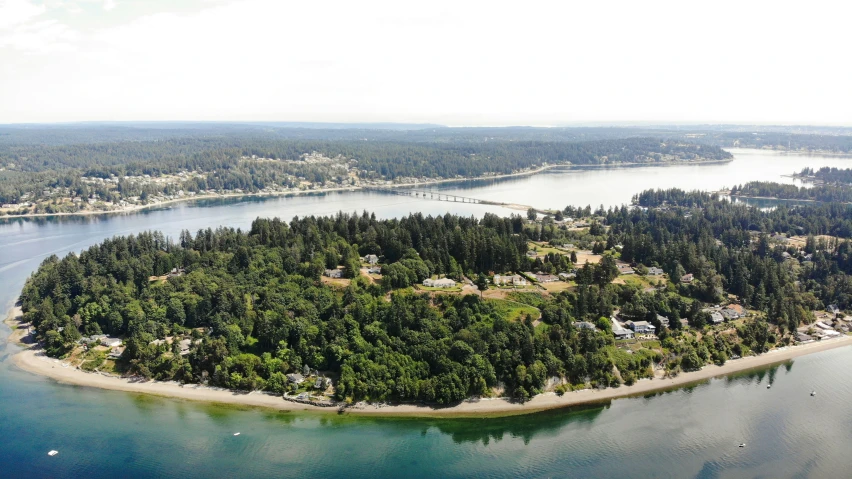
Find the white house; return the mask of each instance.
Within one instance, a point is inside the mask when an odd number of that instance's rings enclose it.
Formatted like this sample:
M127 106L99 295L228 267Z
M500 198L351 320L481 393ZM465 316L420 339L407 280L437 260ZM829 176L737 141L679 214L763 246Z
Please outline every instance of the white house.
M656 276L660 276L664 274L664 272L661 268L655 267L649 267L648 270L648 275Z
M105 337L100 338L100 344L112 348L120 346L122 344L122 340L118 338L105 336Z
M444 288L452 288L456 286L456 282L454 280L447 278L442 278L440 279L427 279L423 281L423 286L429 287Z

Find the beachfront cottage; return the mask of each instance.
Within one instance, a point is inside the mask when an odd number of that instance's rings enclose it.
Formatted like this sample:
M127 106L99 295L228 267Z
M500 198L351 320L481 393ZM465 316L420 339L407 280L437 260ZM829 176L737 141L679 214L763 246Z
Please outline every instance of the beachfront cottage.
M442 278L440 279L427 279L423 281L423 286L429 287L442 288L452 288L456 286L456 282L454 280L447 278Z
M291 373L286 376L289 382L296 384L300 384L304 382L304 376L298 373Z

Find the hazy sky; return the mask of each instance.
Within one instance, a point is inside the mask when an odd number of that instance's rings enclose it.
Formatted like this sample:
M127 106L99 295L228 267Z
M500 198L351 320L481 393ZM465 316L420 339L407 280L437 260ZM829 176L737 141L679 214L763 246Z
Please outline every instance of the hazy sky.
M426 2L349 0L0 0L0 122L107 120L234 120L435 122L454 125L559 124L588 121L640 121L852 124L852 31L847 24L852 9L840 1L560 1L548 2L433 0Z

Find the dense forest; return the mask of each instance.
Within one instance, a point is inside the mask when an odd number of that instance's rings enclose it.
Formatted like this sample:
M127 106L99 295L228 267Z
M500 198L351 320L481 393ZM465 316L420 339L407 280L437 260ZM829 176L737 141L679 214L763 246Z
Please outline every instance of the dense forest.
M473 218L413 215L397 220L377 220L369 214L298 218L290 222L258 218L247 232L225 228L182 233L175 243L154 232L110 239L77 255L47 258L27 283L21 295L26 320L32 323L50 355L65 356L81 336L103 333L127 337L120 361L128 371L148 377L251 390L289 391L285 373L314 368L336 376L335 393L340 400L456 402L471 396L489 395L496 386L520 401L542 391L553 376L573 385L614 386L651 375L651 366L663 364L667 370L689 370L789 343L795 329L814 320L812 312L831 304L852 309L852 210L836 203L762 211L695 192L671 191L638 194L649 207L600 210L566 207L564 215L590 218L591 228L570 231L549 217L533 223L519 216ZM554 294L522 293L514 299L540 309L540 317L508 318L493 301L473 295L432 295L409 288L434 275L481 280L493 273L532 271L576 271L576 287ZM609 318L617 308L624 318L649 321L659 328L660 347L628 353L614 345ZM665 287L649 290L612 281L619 275L615 258L641 267L660 266L672 278ZM758 314L726 331L711 328L704 306L726 300L729 293ZM577 264L573 254L526 255L531 241L558 245L569 241L604 253L599 264ZM360 257L369 253L381 257L383 278L377 283L359 273ZM319 280L324 269L342 267L349 285L336 287ZM171 336L191 336L193 345L185 356L161 339ZM794 234L807 238L802 249L792 247L783 239ZM577 320L594 324L598 330L577 327ZM694 282L678 281L686 273L694 274ZM673 320L664 328L658 314ZM684 320L696 335L684 330L679 318Z
M852 185L852 169L844 169L833 167L823 167L816 170L812 168L805 168L796 176L798 177L816 181L825 184L841 186L846 185Z
M852 202L852 188L845 186L839 186L819 185L811 187L800 187L795 185L770 182L754 181L741 185L734 186L731 190L731 196L772 198L830 202L841 202L845 203Z

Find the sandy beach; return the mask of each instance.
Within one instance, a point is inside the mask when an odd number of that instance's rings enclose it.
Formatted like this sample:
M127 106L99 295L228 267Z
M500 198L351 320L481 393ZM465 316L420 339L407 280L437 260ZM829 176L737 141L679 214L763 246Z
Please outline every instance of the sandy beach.
M450 407L435 407L411 404L391 405L377 405L361 403L346 408L347 414L425 417L437 416L470 417L518 415L546 410L602 402L618 398L641 395L656 391L671 389L742 371L782 362L804 355L852 345L852 336L847 336L775 350L764 354L728 361L724 366L706 366L699 371L684 373L669 379L644 379L631 386L598 390L590 389L565 393L561 398L552 392L541 394L524 404L513 403L502 398L470 400ZM6 321L13 331L8 340L27 348L11 357L16 366L23 370L54 379L62 383L197 401L269 408L286 411L311 411L338 414L338 407L322 407L286 401L279 396L258 392L247 393L195 385L184 385L174 382L147 381L84 372L69 366L60 360L47 357L41 350L20 342L26 332L26 328L20 328L20 307L11 310Z

